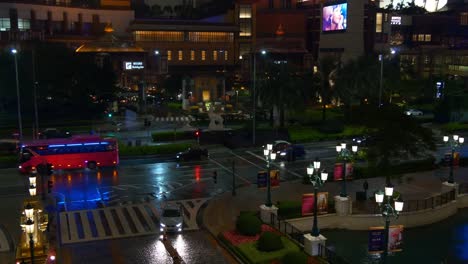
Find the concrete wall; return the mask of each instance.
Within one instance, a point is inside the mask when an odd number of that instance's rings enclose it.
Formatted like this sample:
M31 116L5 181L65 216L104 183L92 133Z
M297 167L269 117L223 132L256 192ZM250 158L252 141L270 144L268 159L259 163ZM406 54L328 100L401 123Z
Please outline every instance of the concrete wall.
M403 213L396 221L393 217L390 224L395 225L400 224L407 228L422 226L432 224L443 220L457 213L458 209L468 207L468 195L459 195L457 200L435 208L433 209L428 209L415 212ZM317 217L318 218L319 229L330 229L339 228L351 230L367 230L371 227L384 225L384 219L380 214L372 215L358 215L338 216L335 214L330 214ZM307 217L305 218L301 218L288 220L289 223L300 230L305 232L309 231L313 223L313 217Z
M348 11L347 20L347 27L345 32L325 32L321 31L319 46L330 51L334 49L338 50L342 49L344 50L341 56L342 61L345 62L351 59L361 56L364 52L364 8L365 0L347 0L347 7ZM321 50L319 53L319 57L328 51Z

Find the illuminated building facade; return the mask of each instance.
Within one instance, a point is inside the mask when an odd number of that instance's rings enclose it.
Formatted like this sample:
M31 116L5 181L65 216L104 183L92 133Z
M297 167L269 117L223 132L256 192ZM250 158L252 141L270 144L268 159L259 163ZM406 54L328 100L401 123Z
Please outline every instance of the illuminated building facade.
M226 80L230 78L227 73L233 72L238 54L236 47L238 29L233 23L220 23L201 21L167 20L136 20L129 27L136 45L143 48L148 54L148 69L146 77L148 83L162 83L162 79L170 75L182 76L180 90L184 99L194 102L202 102L223 100L226 90Z

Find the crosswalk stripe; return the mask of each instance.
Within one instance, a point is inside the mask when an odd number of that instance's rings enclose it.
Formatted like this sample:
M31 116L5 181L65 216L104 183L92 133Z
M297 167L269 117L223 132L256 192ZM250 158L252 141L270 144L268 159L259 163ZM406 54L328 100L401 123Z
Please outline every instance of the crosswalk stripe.
M129 213L129 214L137 229L138 233L142 233L145 232L145 229L142 224L139 220L135 212L133 207L128 207L127 210Z
M97 230L98 236L98 237L102 237L106 236L106 235L101 219L97 210L93 210L92 212L94 220L95 225Z
M125 233L132 233L132 231L128 222L122 211L124 209L122 208L116 207L115 210L123 227Z
M103 211L109 225L110 231L111 231L111 235L119 235L120 233L117 227L111 214L109 209L104 209Z
M72 213L68 213L68 217L70 230L70 235L71 241L75 241L78 240L79 236L78 238L77 226L76 224L74 212L70 212Z
M61 213L60 216L60 229L62 241L62 243L65 243L70 241L68 229L67 215L63 213Z
M157 227L154 222L149 216L147 210L146 210L144 205L141 204L137 206L142 214L149 227L151 231L157 230Z
M84 211L80 212L81 219L84 232L84 239L88 238L93 237L93 234L92 234L89 220L87 216L87 212L82 212Z
M159 219L159 214L156 208L152 205L148 205L148 206L154 215L155 217Z

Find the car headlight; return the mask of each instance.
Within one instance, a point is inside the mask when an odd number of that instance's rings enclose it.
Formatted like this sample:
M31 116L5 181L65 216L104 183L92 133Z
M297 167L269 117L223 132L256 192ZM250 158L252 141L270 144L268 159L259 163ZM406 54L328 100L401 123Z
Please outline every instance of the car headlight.
M288 153L285 152L282 152L281 151L280 156L284 156Z
M182 225L182 223L180 223L175 226L177 227L181 227Z
M161 228L162 227L163 227L167 226L163 223L160 223Z
M176 158L180 158L179 154L178 156L177 154Z

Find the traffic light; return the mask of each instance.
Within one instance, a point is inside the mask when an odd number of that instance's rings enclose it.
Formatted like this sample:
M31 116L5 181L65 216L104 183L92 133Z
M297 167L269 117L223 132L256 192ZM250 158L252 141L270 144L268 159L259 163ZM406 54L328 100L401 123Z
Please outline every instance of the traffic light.
M48 181L47 183L48 193L52 193L51 192L53 188L53 181L49 180Z
M53 168L52 164L48 163L47 166L47 171L46 171L49 176L53 174Z
M197 140L198 145L200 142L200 134L201 134L199 129L198 128L195 132L195 136Z

